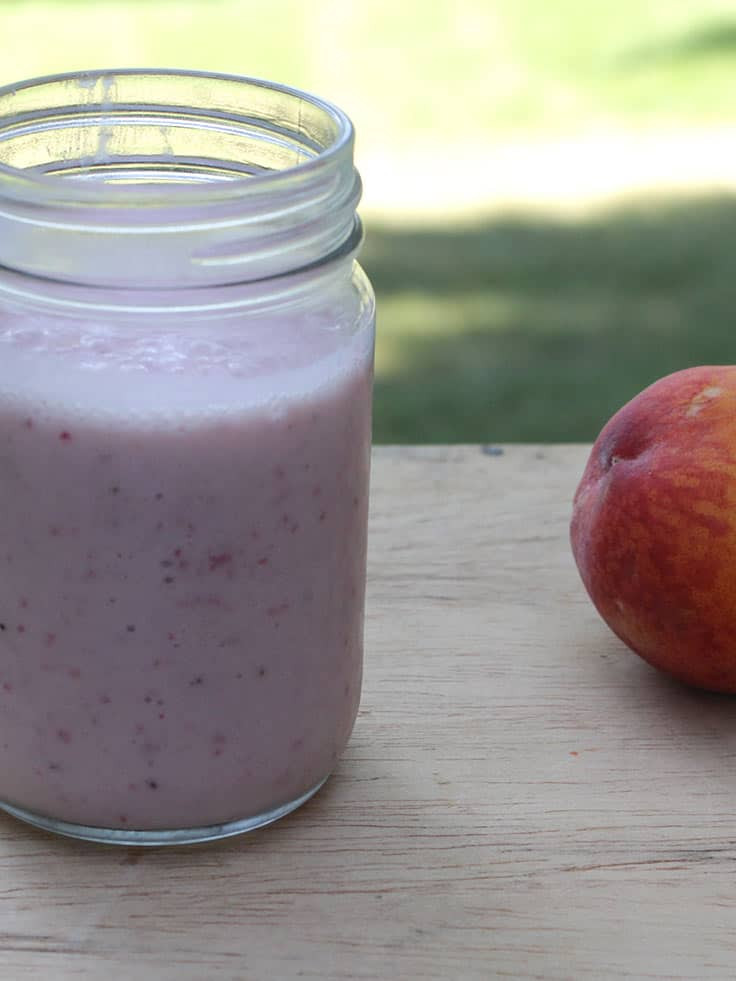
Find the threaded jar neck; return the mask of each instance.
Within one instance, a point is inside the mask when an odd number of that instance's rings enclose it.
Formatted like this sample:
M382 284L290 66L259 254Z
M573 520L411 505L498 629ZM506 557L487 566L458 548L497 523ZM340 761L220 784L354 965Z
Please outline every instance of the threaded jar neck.
M0 88L0 265L16 273L81 286L142 290L192 289L269 280L353 255L360 242L360 225L355 214L362 187L353 163L354 134L350 120L335 106L297 90L257 80L216 74L161 70L118 70L59 75Z

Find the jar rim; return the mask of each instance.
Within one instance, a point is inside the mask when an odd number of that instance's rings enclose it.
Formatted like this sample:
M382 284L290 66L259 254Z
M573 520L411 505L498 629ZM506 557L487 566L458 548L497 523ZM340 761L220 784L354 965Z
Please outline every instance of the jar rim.
M334 104L293 87L246 76L179 69L133 68L61 73L0 87L0 267L47 280L113 288L183 288L269 280L356 253L362 238L355 211L363 188L353 161L354 131L349 117Z
M136 184L133 192L130 184L72 181L0 162L0 190L25 198L23 191L31 192L36 201L40 194L46 201L53 200L66 204L94 204L103 202L109 205L173 206L184 203L204 206L260 189L269 190L280 181L288 181L295 176L306 177L347 152L353 153L354 127L348 115L332 102L292 86L255 77L236 74L172 68L123 68L119 69L94 69L51 74L0 86L0 140L7 120L13 113L3 114L3 100L13 100L19 92L59 83L78 81L91 88L99 82L106 84L118 77L178 78L240 84L276 93L306 102L332 120L336 129L335 139L312 156L292 166L220 182L202 183L193 188L191 184L169 183Z

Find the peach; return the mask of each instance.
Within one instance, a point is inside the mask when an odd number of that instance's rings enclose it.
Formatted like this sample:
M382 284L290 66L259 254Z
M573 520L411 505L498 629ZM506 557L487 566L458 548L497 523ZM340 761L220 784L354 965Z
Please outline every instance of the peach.
M570 533L573 554L585 587L602 618L625 644L655 667L691 685L715 691L736 692L736 365L689 368L660 379L622 407L606 424L595 443L575 495Z

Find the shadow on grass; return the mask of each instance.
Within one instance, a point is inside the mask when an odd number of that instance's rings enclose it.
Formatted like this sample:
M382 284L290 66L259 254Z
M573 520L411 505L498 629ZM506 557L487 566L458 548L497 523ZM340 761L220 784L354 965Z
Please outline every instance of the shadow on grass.
M608 416L641 389L665 373L695 364L736 362L736 197L712 196L634 204L579 222L512 216L469 228L444 227L415 229L369 227L363 263L376 288L379 304L375 429L377 442L506 441L572 441L593 439Z
M645 68L650 67L653 63L690 61L715 56L727 56L736 51L736 19L730 16L710 21L681 35L653 43L641 45L625 53L619 60L620 67Z

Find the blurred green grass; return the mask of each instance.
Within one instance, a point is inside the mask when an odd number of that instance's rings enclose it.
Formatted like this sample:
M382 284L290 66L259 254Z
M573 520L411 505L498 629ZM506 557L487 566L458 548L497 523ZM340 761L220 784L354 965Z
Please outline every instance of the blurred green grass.
M573 0L417 0L352 3L339 0L157 0L1 0L0 33L6 40L0 65L0 83L63 70L130 65L176 66L250 74L302 86L340 102L354 116L367 147L378 141L395 148L418 142L485 140L503 133L567 131L590 123L716 121L731 118L736 107L736 88L732 83L733 56L736 51L736 10L732 0L617 0L616 4Z
M485 140L503 133L564 131L594 122L720 121L736 112L736 87L732 83L733 56L736 49L736 10L732 0L619 0L615 3L591 3L587 0L409 0L376 0L363 4L332 0L143 0L1 0L0 33L6 40L0 65L0 84L35 75L82 68L157 65L227 71L270 78L315 90L347 107L368 145L379 139L392 148L423 141Z
M0 33L5 39L0 82L81 67L137 65L181 66L262 76L301 86L339 102L355 118L359 157L377 152L395 156L421 146L431 170L435 153L470 147L484 160L499 140L635 128L681 127L728 124L736 115L733 66L736 49L736 8L731 0L630 0L592 4L587 0L416 0L351 3L340 0L96 0L0 0ZM733 243L736 232L736 199L693 195L679 200L655 199L565 220L530 214L486 216L464 227L447 220L412 228L399 215L369 215L364 263L377 288L379 307L375 428L377 441L550 440L591 439L616 407L657 376L692 363L736 361L732 332L736 295ZM464 175L436 166L435 194L438 200Z
M736 197L708 195L631 204L576 221L526 216L493 219L473 227L406 229L369 226L364 262L380 296L375 428L378 442L507 441L592 440L608 417L624 402L661 375L694 364L736 362Z

